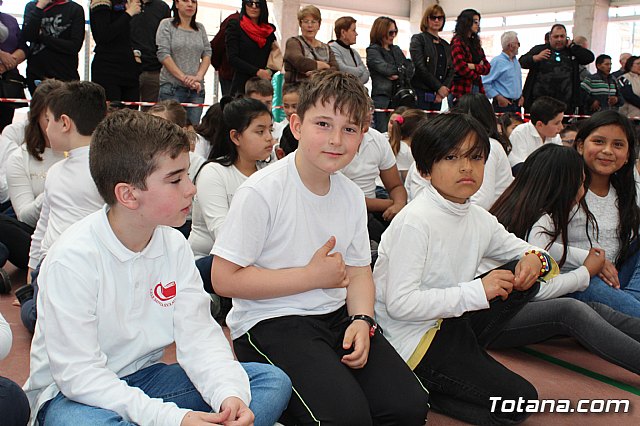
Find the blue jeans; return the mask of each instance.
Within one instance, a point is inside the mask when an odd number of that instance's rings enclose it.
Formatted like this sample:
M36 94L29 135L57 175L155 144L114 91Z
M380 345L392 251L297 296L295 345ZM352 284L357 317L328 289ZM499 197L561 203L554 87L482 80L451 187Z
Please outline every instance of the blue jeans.
M199 93L184 86L171 83L164 83L160 85L159 94L159 100L173 99L183 103L204 103L205 95L205 91L203 87ZM199 125L203 107L187 107L186 109L188 121L194 126Z
M627 315L635 317L640 317L640 252L636 252L633 256L629 257L620 268L619 273L620 288L616 289L608 285L601 279L597 275L591 278L589 286L584 291L571 293L568 296L575 298L584 302L596 302L601 303Z
M197 411L210 412L211 408L202 398L191 382L182 368L177 364L169 365L158 363L122 378L130 386L139 388L152 398L159 398L166 402L174 402L178 407ZM249 377L252 396L250 408L255 413L255 426L272 426L278 419L288 403L291 391L291 381L281 370L270 365L257 363L241 363ZM111 425L125 426L134 424L125 420L116 412L75 402L58 393L56 397L43 406L38 415L40 426Z

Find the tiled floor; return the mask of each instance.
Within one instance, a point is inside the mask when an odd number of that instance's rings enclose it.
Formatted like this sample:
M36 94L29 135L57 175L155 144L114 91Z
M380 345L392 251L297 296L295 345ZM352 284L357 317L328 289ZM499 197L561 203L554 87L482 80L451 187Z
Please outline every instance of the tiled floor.
M630 403L629 413L589 414L568 413L564 414L552 413L534 414L524 424L529 425L576 425L585 426L605 424L609 426L640 424L640 397L637 393L640 388L640 377L590 354L571 339L559 339L548 343L532 346L535 350L588 369L634 388L636 394L586 376L517 350L506 350L492 353L498 360L527 379L537 387L540 399L570 399L575 407L579 399L628 399ZM12 350L8 357L0 363L0 375L10 378L19 383L23 383L28 376L29 362L29 351L31 336L22 325L19 318L19 308L12 306L13 295L1 295L0 300L0 311L11 325L14 339ZM428 424L439 426L459 425L464 423L436 413L430 413ZM15 290L24 279L24 273L9 267ZM165 356L167 361L175 361L175 348L169 348Z

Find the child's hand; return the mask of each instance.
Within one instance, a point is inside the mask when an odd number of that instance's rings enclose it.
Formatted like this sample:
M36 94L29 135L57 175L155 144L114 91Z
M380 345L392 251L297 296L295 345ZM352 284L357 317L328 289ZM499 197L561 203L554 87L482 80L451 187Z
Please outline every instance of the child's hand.
M336 240L333 235L324 245L317 250L306 267L308 271L311 288L334 288L347 287L349 283L346 266L340 253L328 254L335 248Z
M588 255L583 263L583 264L588 270L591 277L595 276L601 272L605 264L605 259L606 261L604 250L595 247L590 249Z
M522 291L529 289L535 282L539 278L542 267L542 264L537 254L532 253L528 253L516 264L515 272L514 289Z
M391 221L400 211L403 207L395 203L394 203L386 209L382 214L383 219L386 221Z
M343 341L343 349L348 350L349 348L353 348L353 352L342 357L341 362L353 369L359 369L364 367L367 363L370 344L370 338L369 334L370 330L370 326L365 320L354 320L346 330Z
M514 275L510 270L493 270L481 279L485 292L488 301L490 301L496 297L500 297L504 300L506 300L513 287Z
M601 271L598 275L605 283L614 288L620 288L620 284L617 270L615 266L610 261L605 259L604 266Z

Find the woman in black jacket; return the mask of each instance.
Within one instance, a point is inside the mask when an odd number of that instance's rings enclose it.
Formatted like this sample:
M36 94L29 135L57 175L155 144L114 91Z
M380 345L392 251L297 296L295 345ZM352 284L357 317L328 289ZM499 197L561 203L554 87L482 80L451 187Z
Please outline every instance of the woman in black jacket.
M438 36L445 23L445 14L441 6L437 4L432 4L425 11L420 24L421 33L413 35L410 44L410 55L415 68L415 73L411 80L411 84L416 93L418 108L430 111L440 111L442 102L449 94L449 89L454 73L452 65L450 44Z
M400 105L392 105L392 99L399 89L407 87L413 72L413 67L399 47L393 44L394 39L398 33L396 22L388 17L378 17L373 23L370 34L370 46L366 49L367 55L367 65L369 69L372 81L372 90L371 95L376 109L384 109L393 108ZM390 112L374 112L375 129L386 133Z
M226 49L229 62L234 70L231 89L231 95L244 94L246 81L253 76L257 76L263 79L270 80L273 73L279 71L267 69L267 63L273 44L276 40L274 26L268 22L269 17L266 0L255 0L253 1L243 1L239 19L229 21L226 31L225 38Z

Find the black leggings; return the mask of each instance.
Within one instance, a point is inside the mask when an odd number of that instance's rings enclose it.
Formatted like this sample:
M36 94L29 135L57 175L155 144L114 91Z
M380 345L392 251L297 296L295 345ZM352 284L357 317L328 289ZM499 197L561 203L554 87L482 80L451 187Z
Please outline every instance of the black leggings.
M7 247L9 254L8 259L12 264L21 269L27 269L28 265L30 244L31 244L31 236L35 229L12 217L5 215L0 215L0 243Z

